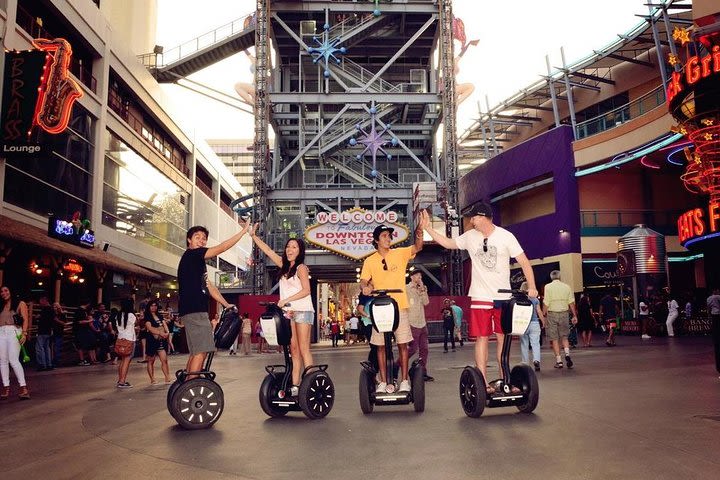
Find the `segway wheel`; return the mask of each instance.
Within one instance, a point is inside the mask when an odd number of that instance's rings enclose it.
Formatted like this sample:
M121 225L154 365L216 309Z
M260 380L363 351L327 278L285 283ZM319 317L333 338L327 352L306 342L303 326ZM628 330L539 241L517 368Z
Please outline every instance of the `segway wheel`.
M168 390L167 395L167 408L170 414L174 416L174 410L172 406L173 405L172 401L174 394L177 388L183 383L177 380L171 384Z
M196 378L184 382L177 387L171 399L172 411L173 416L181 427L192 430L209 428L218 420L222 413L224 406L224 396L221 387L214 381L203 378Z
M525 413L530 413L534 411L539 401L539 387L535 373L529 365L522 364L514 367L511 371L510 380L512 385L521 389L526 399L525 404L517 405L518 411Z
M359 384L359 398L361 410L365 414L369 414L373 412L374 404L371 399L371 392L374 387L374 374L367 370L362 369L360 373Z
M278 385L275 379L272 375L267 375L261 384L259 392L259 400L262 410L269 416L274 418L284 416L288 411L287 409L279 407L271 403L272 399L277 398L279 389Z
M468 366L463 371L460 378L459 389L461 404L464 411L467 416L474 418L480 417L485 409L487 394L485 388L485 381L481 372L475 367Z
M424 369L422 366L418 365L413 371L412 375L411 375L413 402L415 412L423 412L425 408L425 390Z
M324 417L329 413L333 406L334 402L334 385L328 374L322 371L315 371L306 375L303 379L299 387L298 400L301 409L306 416L311 419L319 419Z

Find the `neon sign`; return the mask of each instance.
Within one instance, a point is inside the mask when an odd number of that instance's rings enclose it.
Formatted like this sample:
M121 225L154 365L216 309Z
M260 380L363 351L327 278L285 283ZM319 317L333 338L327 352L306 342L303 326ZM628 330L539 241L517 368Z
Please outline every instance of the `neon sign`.
M59 240L72 244L87 248L94 248L95 244L94 231L78 222L67 221L50 216L48 222L48 235Z
M40 38L32 42L40 50L46 52L46 63L43 70L35 112L34 123L47 132L53 134L60 133L66 129L70 119L70 112L75 101L83 96L83 92L75 81L68 77L69 64L72 54L72 49L70 45L65 39L59 38L52 40Z
M680 215L677 221L679 242L684 246L690 243L700 240L700 237L716 236L720 228L720 203L716 202L710 202L706 210L699 208L692 209Z
M63 266L63 270L64 270L70 273L78 274L83 272L83 266L78 263L74 260L70 260Z
M670 105L675 97L688 87L693 85L702 79L706 78L713 74L720 73L720 46L715 45L712 50L712 53L701 58L697 56L690 57L685 64L684 68L684 72L673 72L667 87L667 104Z

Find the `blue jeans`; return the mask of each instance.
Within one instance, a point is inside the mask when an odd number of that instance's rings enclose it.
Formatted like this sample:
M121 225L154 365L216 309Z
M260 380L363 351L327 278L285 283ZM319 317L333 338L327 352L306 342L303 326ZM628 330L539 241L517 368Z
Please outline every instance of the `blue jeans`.
M52 363L50 347L50 335L38 335L36 341L36 361L39 367L43 368L52 366Z
M520 337L520 341L522 362L529 363L529 352L528 346L531 345L533 354L533 361L540 362L540 343L541 327L539 321L531 321L525 334Z
M63 335L53 335L52 338L53 345L53 349L52 366L57 367L59 366L62 349L63 343Z

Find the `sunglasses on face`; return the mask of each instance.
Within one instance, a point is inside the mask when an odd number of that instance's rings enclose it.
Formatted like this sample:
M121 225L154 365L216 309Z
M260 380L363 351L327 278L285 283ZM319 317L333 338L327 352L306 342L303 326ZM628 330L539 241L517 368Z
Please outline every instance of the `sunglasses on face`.
M483 252L487 253L488 249L488 244L487 246L488 240L488 238L485 238L483 241Z
M385 259L382 259L383 270L387 271L388 269L388 267Z

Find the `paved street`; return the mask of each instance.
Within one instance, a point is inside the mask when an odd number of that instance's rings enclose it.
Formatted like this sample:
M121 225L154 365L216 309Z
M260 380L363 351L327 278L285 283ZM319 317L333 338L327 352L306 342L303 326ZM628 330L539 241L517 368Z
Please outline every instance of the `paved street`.
M267 363L279 363L280 355L227 356L223 351L213 365L225 393L226 409L214 428L201 431L182 431L165 409L166 386L149 386L143 364L132 363L129 379L135 389L116 390L114 366L73 367L40 373L28 372L33 400L22 403L15 398L0 404L1 462L2 479L144 479L214 479L367 478L406 479L678 479L716 478L720 467L717 453L720 440L720 383L714 368L710 338L655 339L643 342L637 337L619 337L617 348L596 347L574 351L575 370L554 370L550 349L543 348L543 369L540 375L540 404L533 415L520 414L513 408L487 409L480 419L470 419L463 414L457 394L460 369L471 361L472 345L444 355L440 345L431 345L430 372L437 380L426 385L426 412L416 415L411 406L377 407L372 415L362 415L358 402L359 363L366 355L365 347L320 348L314 352L317 363L327 363L338 394L334 408L326 419L310 422L299 411L278 419L268 419L258 405L258 390ZM172 356L172 371L183 365L186 356ZM518 361L519 347L514 345L513 361Z

